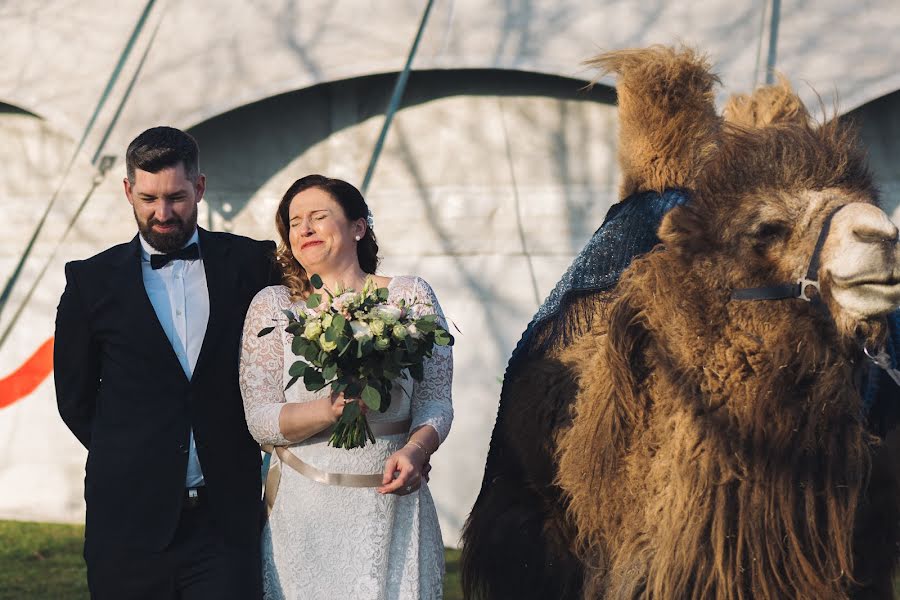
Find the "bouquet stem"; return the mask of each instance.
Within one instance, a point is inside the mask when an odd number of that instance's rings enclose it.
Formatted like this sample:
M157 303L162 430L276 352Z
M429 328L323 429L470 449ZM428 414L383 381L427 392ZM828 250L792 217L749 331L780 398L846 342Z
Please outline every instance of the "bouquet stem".
M369 442L375 443L375 437L369 425L365 415L358 411L345 411L339 419L329 439L329 444L333 447L348 449L363 447Z

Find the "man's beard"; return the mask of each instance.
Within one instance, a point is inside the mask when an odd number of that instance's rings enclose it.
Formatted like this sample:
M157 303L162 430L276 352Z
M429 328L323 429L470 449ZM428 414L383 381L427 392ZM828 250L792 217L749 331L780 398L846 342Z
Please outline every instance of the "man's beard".
M141 236L156 250L163 253L168 253L182 248L192 236L196 228L198 210L196 204L193 210L184 221L178 216L173 214L169 220L162 222L151 216L146 223L142 223L135 211L135 217ZM176 227L173 231L165 233L158 232L153 229L154 225L175 225Z

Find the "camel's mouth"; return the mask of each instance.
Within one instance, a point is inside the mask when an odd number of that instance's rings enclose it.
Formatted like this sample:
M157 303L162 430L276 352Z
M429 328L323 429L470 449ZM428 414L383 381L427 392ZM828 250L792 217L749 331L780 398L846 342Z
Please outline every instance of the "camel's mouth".
M860 318L868 318L877 317L895 311L900 305L900 275L894 270L885 272L856 275L849 277L841 277L833 276L833 283L832 294L839 305L853 315Z
M900 286L900 274L892 272L877 274L868 274L856 275L848 277L833 276L833 281L835 286L843 288L860 287L870 287L874 289L888 289Z

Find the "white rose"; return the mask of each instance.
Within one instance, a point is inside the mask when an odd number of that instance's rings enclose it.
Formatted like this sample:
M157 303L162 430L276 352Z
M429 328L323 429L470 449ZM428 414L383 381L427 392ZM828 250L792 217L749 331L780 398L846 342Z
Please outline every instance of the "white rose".
M387 323L392 323L397 321L402 315L402 310L398 307L391 305L382 305L373 310L373 313L382 319Z
M421 332L419 332L414 322L407 327L408 334L412 337L419 340L422 336Z
M319 344L322 349L326 352L331 352L337 348L337 341L328 341L324 332L319 338Z
M380 336L384 334L385 328L385 324L383 320L377 319L373 319L369 324L370 328L374 336Z
M350 325L355 339L360 341L364 341L372 337L372 332L368 324L360 321L351 321Z
M317 320L313 320L307 322L304 329L303 336L307 339L311 341L315 341L322 333L322 328L321 323Z

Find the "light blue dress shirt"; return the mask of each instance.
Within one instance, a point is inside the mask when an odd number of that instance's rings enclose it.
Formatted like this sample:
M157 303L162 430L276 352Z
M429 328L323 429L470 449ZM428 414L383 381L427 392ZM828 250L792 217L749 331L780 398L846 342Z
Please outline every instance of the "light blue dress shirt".
M206 276L202 260L174 260L154 271L150 263L150 254L161 254L140 235L143 280L146 291L160 323L189 381L198 359L206 330L209 316L209 299ZM185 484L188 488L204 486L203 474L197 454L193 431L190 434L189 456ZM196 230L185 246L200 242Z

